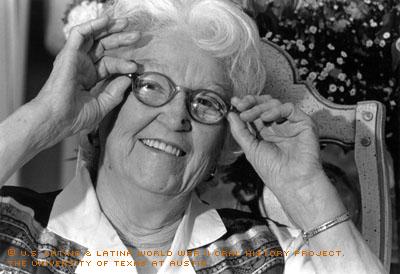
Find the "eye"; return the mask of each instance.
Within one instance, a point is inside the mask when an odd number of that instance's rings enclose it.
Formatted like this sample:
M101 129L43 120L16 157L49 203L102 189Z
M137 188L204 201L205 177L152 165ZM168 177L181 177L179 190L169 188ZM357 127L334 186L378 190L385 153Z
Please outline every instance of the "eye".
M149 92L154 93L152 92L161 93L165 93L165 91L163 87L158 83L153 81L145 80L139 80L137 84L136 83L136 88L137 88L139 93L147 93Z
M147 105L154 106L159 106L163 104L169 99L170 91L166 89L158 82L146 79L138 79L136 82L135 87L133 91L138 99L143 103Z
M211 124L216 123L222 119L226 113L227 107L226 105L220 96L214 92L205 90L196 95L193 99L190 107L192 115L200 121L207 124Z
M208 91L204 91L195 96L194 100L193 101L197 106L199 108L215 111L222 111L224 108L224 103L222 99L216 94L213 92Z
M210 108L218 108L218 103L213 100L210 98L199 98L195 101L199 104L205 107Z

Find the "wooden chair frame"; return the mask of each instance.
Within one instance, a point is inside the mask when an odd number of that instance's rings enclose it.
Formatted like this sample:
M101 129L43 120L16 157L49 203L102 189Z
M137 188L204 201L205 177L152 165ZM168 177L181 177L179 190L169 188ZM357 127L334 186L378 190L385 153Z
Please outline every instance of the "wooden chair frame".
M389 167L390 162L385 149L384 125L385 121L385 107L378 101L366 101L360 102L355 105L338 105L322 97L310 83L301 81L293 60L288 53L275 44L267 40L262 40L262 48L263 60L267 69L267 82L263 93L269 94L283 102L292 102L299 105L301 109L312 117L318 126L321 142L334 143L341 146L354 149L355 161L357 168L361 193L362 221L361 233L371 249L380 259L388 270L390 267L392 231L391 203L389 192L389 182L394 179Z

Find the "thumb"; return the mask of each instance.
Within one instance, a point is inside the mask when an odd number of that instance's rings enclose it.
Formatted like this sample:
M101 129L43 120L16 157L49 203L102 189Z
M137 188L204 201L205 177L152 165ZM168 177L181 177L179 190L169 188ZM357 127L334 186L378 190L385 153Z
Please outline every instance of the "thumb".
M131 83L131 81L127 76L122 76L117 78L110 82L102 92L98 95L97 100L100 107L101 119L105 117L109 112L122 102L125 92Z
M230 124L231 132L233 136L236 141L241 147L244 153L248 153L250 151L251 147L255 147L258 142L258 141L250 132L247 127L246 123L243 122L240 118L238 114L233 112L230 112L227 117L228 120Z

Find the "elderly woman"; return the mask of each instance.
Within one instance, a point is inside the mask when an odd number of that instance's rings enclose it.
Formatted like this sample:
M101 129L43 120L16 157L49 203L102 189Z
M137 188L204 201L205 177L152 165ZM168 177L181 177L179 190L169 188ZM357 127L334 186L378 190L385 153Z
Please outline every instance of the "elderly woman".
M267 95L258 96L264 85L264 69L260 60L259 39L255 25L237 6L226 0L166 1L119 0L108 5L103 16L73 28L64 47L54 62L54 68L48 80L36 98L24 105L0 124L0 178L2 185L19 168L39 152L74 134L96 130L89 140L100 148L96 164L78 159L78 171L73 181L60 192L40 194L26 188L3 187L1 194L0 251L0 269L12 272L107 273L276 273L382 273L383 269L379 261L371 252L350 219L338 195L321 168L317 133L311 119L293 104L283 104ZM228 159L231 150L230 133L267 187L274 193L300 233L277 223L255 218L248 214L231 210L215 210L201 202L194 193L195 188ZM96 174L90 176L88 166L95 166ZM320 256L311 256L310 250Z

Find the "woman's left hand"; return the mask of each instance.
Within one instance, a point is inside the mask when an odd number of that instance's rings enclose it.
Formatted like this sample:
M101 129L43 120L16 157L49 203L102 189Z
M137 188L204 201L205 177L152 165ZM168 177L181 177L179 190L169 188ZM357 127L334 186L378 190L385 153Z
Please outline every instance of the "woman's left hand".
M235 139L242 148L248 160L267 186L273 191L278 198L282 195L291 195L287 192L292 190L295 192L313 182L315 177L323 174L322 168L319 159L319 145L316 127L311 118L302 111L296 106L291 103L282 103L268 95L256 96L248 95L241 99L237 98L232 98L231 103L240 113L231 112L228 116L232 133ZM255 127L257 134L251 132L248 125L252 123Z

